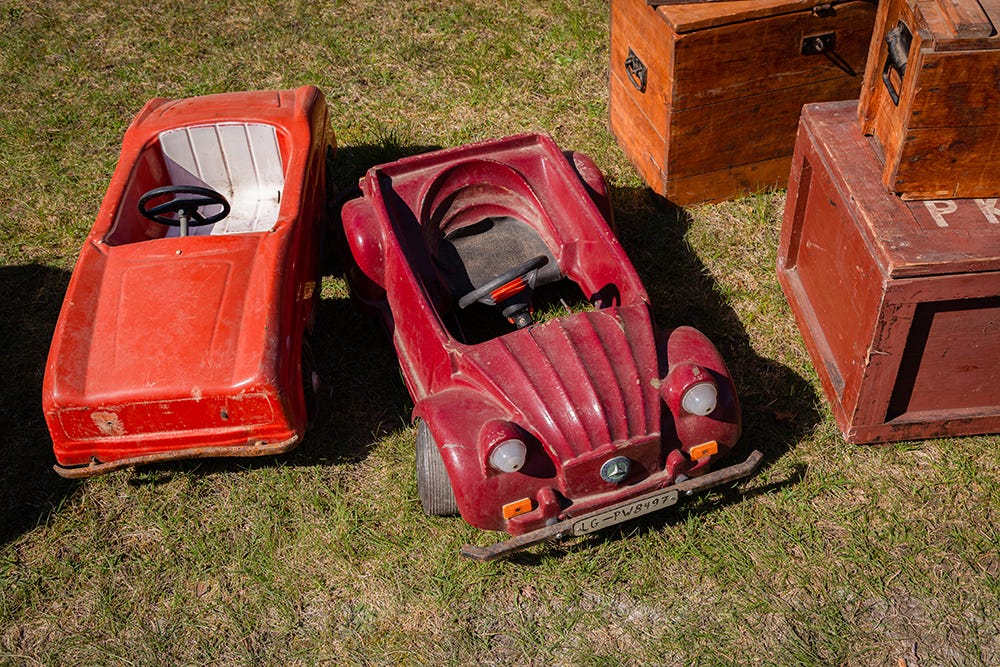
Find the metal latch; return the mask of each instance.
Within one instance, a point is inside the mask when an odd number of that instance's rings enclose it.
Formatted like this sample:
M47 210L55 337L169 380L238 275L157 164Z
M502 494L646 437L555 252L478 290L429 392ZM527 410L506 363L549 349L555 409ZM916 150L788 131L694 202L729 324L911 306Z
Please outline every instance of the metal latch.
M835 31L803 36L800 45L800 53L807 56L816 55L821 55L828 59L831 63L849 76L854 77L858 75L846 59L836 52L837 39Z
M826 53L834 51L836 47L836 34L832 32L808 36L803 36L801 44L801 55L814 55Z

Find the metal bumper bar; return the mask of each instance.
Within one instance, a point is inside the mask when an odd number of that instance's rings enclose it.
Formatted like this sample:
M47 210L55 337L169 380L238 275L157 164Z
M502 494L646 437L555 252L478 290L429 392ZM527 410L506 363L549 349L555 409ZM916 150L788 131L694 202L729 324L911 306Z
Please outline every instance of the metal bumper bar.
M673 504L679 495L691 495L750 475L762 461L763 454L755 449L747 459L743 462L659 489L618 504L579 516L566 519L550 526L520 535L488 547L466 545L461 548L462 555L478 561L489 561L546 541L591 532L590 527L599 524L608 526L648 513L644 508L664 508ZM624 508L639 509L630 513L621 512L622 520L607 519Z

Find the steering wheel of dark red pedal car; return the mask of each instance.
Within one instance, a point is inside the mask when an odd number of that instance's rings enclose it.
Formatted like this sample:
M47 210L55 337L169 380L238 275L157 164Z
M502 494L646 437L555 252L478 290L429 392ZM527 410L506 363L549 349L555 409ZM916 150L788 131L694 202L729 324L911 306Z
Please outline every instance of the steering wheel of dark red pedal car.
M478 301L482 301L489 305L495 305L530 287L528 276L534 271L546 265L550 259L545 255L539 255L515 267L492 279L461 297L458 303L459 307L463 309Z

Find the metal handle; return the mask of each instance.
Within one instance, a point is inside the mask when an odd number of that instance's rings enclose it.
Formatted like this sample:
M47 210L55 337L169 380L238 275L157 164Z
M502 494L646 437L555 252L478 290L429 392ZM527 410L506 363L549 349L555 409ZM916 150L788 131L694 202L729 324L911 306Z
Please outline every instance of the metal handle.
M647 68L630 47L628 55L624 63L626 74L633 85L640 93L644 93L647 85Z
M910 46L912 41L912 34L907 25L900 20L895 28L889 31L885 37L887 48L886 60L882 72L882 80L894 105L898 105L900 97L899 91L893 86L890 75L890 70L895 70L900 80L900 89L902 85L902 81L905 74Z

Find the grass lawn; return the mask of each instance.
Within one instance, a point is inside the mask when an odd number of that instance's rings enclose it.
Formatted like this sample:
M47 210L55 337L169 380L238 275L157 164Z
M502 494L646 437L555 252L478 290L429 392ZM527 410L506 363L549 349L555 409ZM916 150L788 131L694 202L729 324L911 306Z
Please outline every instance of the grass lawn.
M6 348L0 359L0 665L260 664L265 665L885 665L1000 665L1000 436L986 436L862 447L841 440L773 271L784 192L759 194L718 205L671 210L654 202L607 130L608 3L604 0L351 2L298 0L121 2L0 0L0 329ZM695 324L719 344L740 386L745 418L741 455L757 447L767 456L760 474L662 513L600 533L481 565L458 556L462 543L488 544L500 538L453 519L424 517L417 499L410 403L389 344L373 323L354 311L341 278L325 278L315 349L329 392L317 430L293 453L270 459L193 461L118 472L76 483L58 478L40 405L43 365L69 274L113 171L124 129L147 98L316 84L325 91L340 146L337 181L346 188L370 165L411 153L530 130L549 132L561 146L589 153L610 179L621 240L647 283L660 325Z

